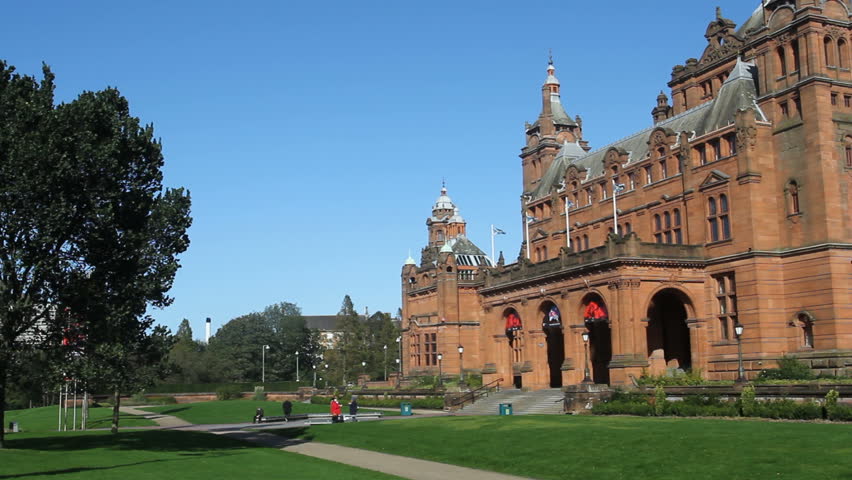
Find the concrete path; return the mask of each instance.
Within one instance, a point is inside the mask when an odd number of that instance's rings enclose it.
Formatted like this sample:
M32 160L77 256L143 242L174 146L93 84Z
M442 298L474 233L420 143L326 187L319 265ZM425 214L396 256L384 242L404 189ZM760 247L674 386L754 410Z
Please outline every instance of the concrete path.
M120 407L121 411L130 414L141 415L153 420L164 428L181 430L204 431L237 439L263 446L349 465L413 480L442 480L453 479L476 480L526 480L526 477L521 477L424 460L341 446L291 439L261 430L273 428L294 428L307 426L307 421L296 421L267 424L238 424L194 425L172 416L152 413L128 407ZM394 417L400 419L409 419L413 417Z
M183 420L173 416L149 412L130 407L119 407L119 410L124 413L129 414L142 416L147 419L152 420L160 427L165 428L175 428L191 426L192 424Z

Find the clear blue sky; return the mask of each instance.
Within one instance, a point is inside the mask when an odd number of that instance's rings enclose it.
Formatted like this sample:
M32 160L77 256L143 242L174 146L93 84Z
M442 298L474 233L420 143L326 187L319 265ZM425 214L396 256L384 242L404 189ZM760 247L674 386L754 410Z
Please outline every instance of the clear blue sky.
M724 16L742 25L760 0L559 2L547 3L484 1L279 2L169 1L126 2L90 1L7 2L3 7L0 56L23 73L39 75L42 60L57 74L57 100L68 101L82 91L115 86L129 99L133 114L153 125L165 148L165 185L188 187L193 198L191 242L173 287L174 305L151 313L173 331L184 317L191 320L196 338L203 334L204 317L213 317L214 330L230 319L281 301L294 302L308 315L335 314L348 293L359 310L396 312L400 305L400 269L410 249L415 260L426 241L425 221L445 179L449 193L468 223L468 236L488 253L492 223L509 233L496 241L510 263L518 256L522 237L518 198L521 192L520 149L524 144L523 124L537 118L548 55L551 48L567 112L583 117L584 135L596 149L649 125L658 92L666 88L672 67L704 52L704 30L721 5Z

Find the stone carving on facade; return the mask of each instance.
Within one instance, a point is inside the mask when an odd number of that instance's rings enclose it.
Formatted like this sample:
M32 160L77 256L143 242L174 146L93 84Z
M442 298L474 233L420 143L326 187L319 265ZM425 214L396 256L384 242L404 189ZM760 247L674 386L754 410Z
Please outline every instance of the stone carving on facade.
M846 30L832 25L826 29L826 34L832 38L832 39L836 41L840 39L845 37Z
M736 131L736 138L738 151L753 150L756 144L757 138L757 131L755 126L751 125L738 125Z

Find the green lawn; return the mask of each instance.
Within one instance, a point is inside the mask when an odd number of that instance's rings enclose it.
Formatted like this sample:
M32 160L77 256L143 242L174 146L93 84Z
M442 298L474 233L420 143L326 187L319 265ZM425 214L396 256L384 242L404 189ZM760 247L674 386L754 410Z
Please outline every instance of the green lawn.
M5 411L5 418L6 428L10 422L18 422L20 429L24 432L45 432L56 431L58 424L58 406L51 406L29 409ZM90 429L99 428L110 428L112 419L112 407L107 407L89 408L89 419L86 427ZM155 426L155 422L140 417L121 413L119 419L119 428L145 426ZM68 428L72 429L73 415L73 410L69 407L67 419ZM77 425L80 429L81 409L77 409Z
M50 478L95 480L119 478L123 480L174 478L185 480L286 478L290 479L392 479L396 477L268 448L256 447L225 436L196 432L147 430L122 432L116 435L105 432L34 434L7 434L8 448L0 451L0 478Z
M283 415L281 402L245 400L228 400L148 407L143 410L175 416L193 424L245 423L243 422L251 422L257 408L263 408L266 416L278 416ZM319 413L329 413L329 405L294 402L292 414ZM344 412L349 412L344 404L343 408ZM367 409L359 409L360 412L367 412Z
M281 430L276 433L288 436L297 435L313 441L337 444L542 479L687 479L691 480L712 479L852 479L852 424L839 424L664 418L565 416L447 417L314 426L307 429Z

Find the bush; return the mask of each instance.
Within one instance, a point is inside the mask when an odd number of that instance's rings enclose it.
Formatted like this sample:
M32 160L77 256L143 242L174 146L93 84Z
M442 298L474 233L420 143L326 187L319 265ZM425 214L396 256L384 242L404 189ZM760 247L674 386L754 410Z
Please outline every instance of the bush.
M758 376L758 380L809 380L817 378L814 373L807 364L801 362L792 356L784 355L778 361L778 368L763 370Z
M444 398L440 396L424 398L409 399L393 398L378 398L359 395L355 393L360 408L362 407L400 408L401 402L407 402L412 404L412 408L441 410L444 406ZM313 404L323 404L328 405L333 397L323 396L312 396L310 402ZM346 405L351 399L351 393L344 396L337 396L340 403Z
M834 421L852 421L852 406L839 404L833 408L831 412L828 413L828 419Z
M743 388L740 399L741 416L748 417L757 416L757 407L755 397L755 389L753 385L748 385Z
M242 390L239 385L224 385L217 388L216 392L216 396L218 400L225 400L238 399L242 397Z
M662 416L666 410L668 402L665 391L662 385L658 385L655 389L654 402L654 412L656 416Z
M663 375L651 376L644 374L636 380L640 386L659 386L657 385L668 386L701 385L710 383L703 379L699 369L694 370L690 369L683 373L678 373L672 376Z
M777 399L758 403L756 410L757 416L765 418L810 420L822 418L822 407L818 404L814 402L810 402L798 403L792 400L786 399Z
M633 401L611 400L607 402L603 402L593 405L591 412L596 415L616 415L620 414L642 416L654 416L654 406L650 404L647 400L639 402Z
M168 405L177 404L176 400L173 396L160 395L156 396L147 396L147 403L150 405Z

